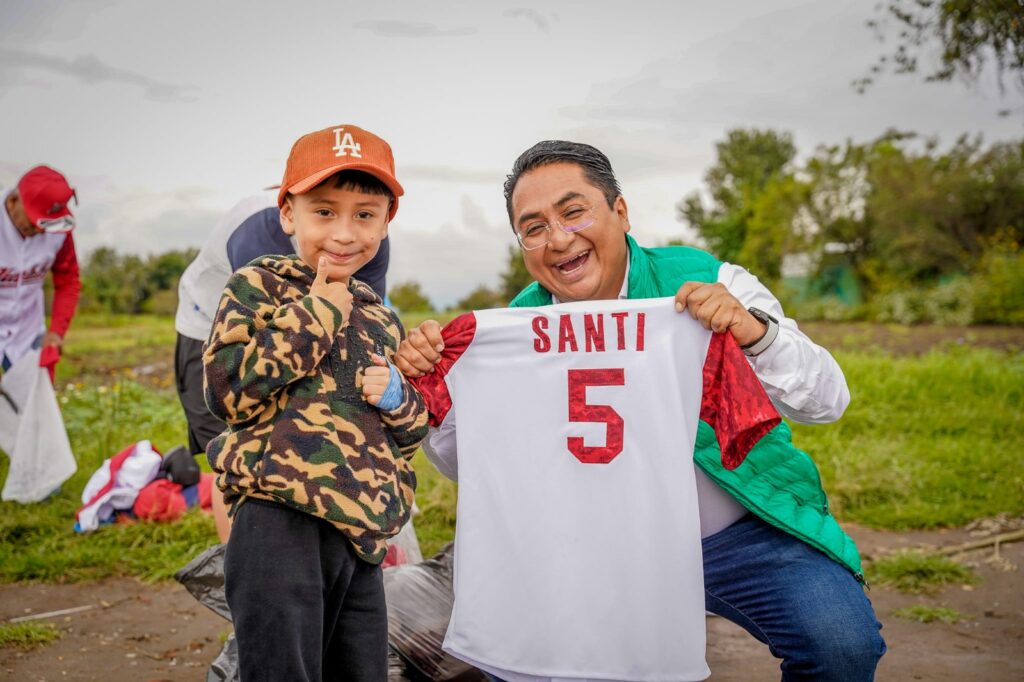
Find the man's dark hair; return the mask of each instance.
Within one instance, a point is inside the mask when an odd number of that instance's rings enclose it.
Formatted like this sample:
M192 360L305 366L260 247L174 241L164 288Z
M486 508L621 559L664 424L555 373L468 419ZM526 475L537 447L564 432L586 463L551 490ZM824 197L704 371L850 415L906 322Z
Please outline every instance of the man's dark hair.
M508 215L514 231L514 220L512 214L512 195L519 180L523 174L541 166L557 163L572 163L581 167L587 181L602 191L610 208L614 206L615 199L621 194L621 190L608 159L603 153L594 147L586 144L557 140L540 141L517 158L504 184L504 193Z

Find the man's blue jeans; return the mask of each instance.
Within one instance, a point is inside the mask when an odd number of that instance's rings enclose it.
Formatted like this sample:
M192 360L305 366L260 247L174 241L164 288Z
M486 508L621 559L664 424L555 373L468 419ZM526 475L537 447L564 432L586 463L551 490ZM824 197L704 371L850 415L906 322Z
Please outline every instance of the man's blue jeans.
M781 659L782 681L812 680L819 682L873 680L877 662L887 649L879 631L881 626L862 587L848 570L805 543L773 527L751 513L730 527L703 540L706 604L707 610L738 624L767 645L774 656Z

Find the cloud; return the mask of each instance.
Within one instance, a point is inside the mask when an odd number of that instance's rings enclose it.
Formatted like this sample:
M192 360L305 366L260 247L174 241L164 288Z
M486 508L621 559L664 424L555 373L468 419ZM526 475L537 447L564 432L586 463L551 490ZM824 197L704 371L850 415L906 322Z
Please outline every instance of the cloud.
M573 122L600 122L626 129L647 128L669 138L688 139L706 146L732 128L757 126L793 131L801 148L808 151L819 143L839 143L845 135L861 140L870 139L892 127L917 130L951 139L965 131L986 129L1004 137L1012 133L1012 123L998 117L998 109L1021 104L1019 93L998 100L985 86L968 93L958 84L927 84L918 79L893 77L878 83L869 96L859 96L849 84L852 77L864 69L876 48L867 29L859 30L869 13L853 2L838 8L811 4L769 11L757 17L745 19L723 33L706 35L704 39L644 64L629 77L612 78L594 84L582 104L559 109L559 114ZM785 36L790 47L780 48L780 36Z
M219 197L204 187L187 187L169 192L147 192L112 186L107 179L84 177L76 185L81 199L79 208L75 212L78 222L74 237L80 253L85 254L100 246L111 247L122 253L146 254L201 246L222 216L226 207L218 207Z
M460 198L460 216L428 229L394 229L389 232L392 244L388 279L392 287L403 282L414 281L419 283L434 305L442 308L450 306L481 284L496 287L507 265L509 247L514 244L514 238L506 222L488 220L482 205L464 193Z
M545 33L550 33L550 23L547 17L537 10L526 8L512 8L505 11L503 15L515 18L522 17L534 23L539 30ZM557 18L556 15L551 14L553 18Z
M353 27L359 29L365 29L381 37L418 38L425 38L471 35L477 33L479 29L472 27L464 27L443 29L432 23L395 20L369 20L354 23Z
M505 173L497 170L479 170L437 165L400 165L397 171L403 183L406 179L413 180L460 183L481 183L493 186L500 186L505 178Z
M108 65L93 54L81 55L71 60L21 49L0 48L0 62L4 73L0 83L9 85L13 82L31 82L20 79L17 71L24 69L38 69L73 78L90 85L106 83L120 83L141 87L148 98L163 101L180 101L191 102L197 99L198 87L190 85L180 85L165 83L135 72Z
M67 40L80 36L90 21L117 4L118 0L90 0L86 2L70 3L63 0L4 0L0 12L2 19L0 23L0 44L10 44L16 42L31 44L42 41Z

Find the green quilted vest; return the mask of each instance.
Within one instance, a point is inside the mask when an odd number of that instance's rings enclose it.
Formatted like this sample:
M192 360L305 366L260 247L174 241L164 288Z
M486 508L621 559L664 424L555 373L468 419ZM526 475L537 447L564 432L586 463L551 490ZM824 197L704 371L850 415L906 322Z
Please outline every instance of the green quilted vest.
M849 569L863 583L861 560L855 544L831 515L816 465L808 455L794 446L790 429L784 421L770 432L751 450L743 464L731 472L722 466L717 438L711 426L700 420L694 452L695 461L705 473L737 499L743 506L769 523L810 544ZM688 247L643 248L627 235L630 257L628 297L634 299L673 296L685 281L716 282L720 262L708 253ZM531 307L552 304L551 293L535 282L526 288L510 303L510 307Z

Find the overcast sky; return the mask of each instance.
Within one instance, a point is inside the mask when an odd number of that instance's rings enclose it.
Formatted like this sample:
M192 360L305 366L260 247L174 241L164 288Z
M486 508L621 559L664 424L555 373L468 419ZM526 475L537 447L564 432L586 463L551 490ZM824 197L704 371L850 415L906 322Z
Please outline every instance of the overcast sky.
M714 145L731 127L765 127L792 132L802 156L818 145L870 140L892 127L938 136L945 147L962 133L982 133L988 142L1024 135L1024 96L1010 86L1003 96L991 81L973 89L957 84L928 85L913 77L888 77L865 95L856 95L849 81L863 75L882 49L865 25L876 3L863 0L806 0L707 2L412 2L199 2L3 0L0 4L0 186L10 186L31 164L48 163L66 174L80 194L76 240L82 253L102 245L142 254L199 245L219 215L242 197L280 181L290 144L303 133L336 124L353 122L389 140L406 193L392 227L391 283L418 280L436 305L449 305L479 284L495 285L514 241L506 220L500 186L516 155L541 139L567 139L595 144L611 158L629 204L635 237L650 245L685 235L674 208L681 197L702 186L702 175L714 161Z

